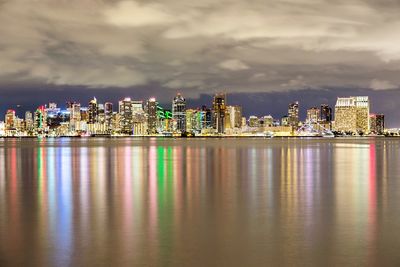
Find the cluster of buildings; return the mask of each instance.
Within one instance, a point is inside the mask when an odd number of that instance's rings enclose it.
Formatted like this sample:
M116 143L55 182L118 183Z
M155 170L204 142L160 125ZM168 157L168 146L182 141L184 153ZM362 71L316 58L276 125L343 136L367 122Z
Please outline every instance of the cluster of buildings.
M339 134L355 135L384 134L384 114L371 114L369 98L365 96L338 98L334 110L327 104L309 108L305 120L301 121L299 117L299 102L290 103L288 107L288 114L277 120L270 115L244 117L241 105L227 105L226 93L215 94L210 107L188 108L185 97L178 93L173 99L170 107L163 108L154 97L145 101L126 98L118 102L117 108L112 102L99 103L95 97L85 106L75 102L67 102L66 109L61 109L54 103L38 107L34 112L26 111L24 118L18 117L15 111L10 109L6 112L4 121L0 121L0 136L100 136L104 135L117 136L135 135L140 136L150 135L179 136L212 136L216 135L239 136L256 136L268 133L278 136L299 136L330 131Z

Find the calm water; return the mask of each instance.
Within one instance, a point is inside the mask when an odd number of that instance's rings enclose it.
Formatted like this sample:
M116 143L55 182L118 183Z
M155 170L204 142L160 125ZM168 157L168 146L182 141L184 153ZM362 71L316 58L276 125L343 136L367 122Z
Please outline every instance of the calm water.
M267 266L400 266L400 139L203 139L183 140L161 139L81 139L14 140L0 140L0 266Z

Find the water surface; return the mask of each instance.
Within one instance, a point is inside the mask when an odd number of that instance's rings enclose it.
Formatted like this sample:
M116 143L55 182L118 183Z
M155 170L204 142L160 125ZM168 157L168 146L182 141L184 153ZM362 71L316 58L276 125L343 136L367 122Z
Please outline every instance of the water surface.
M268 266L400 266L400 139L364 138L352 139L191 139L80 139L14 139L0 140L0 266Z

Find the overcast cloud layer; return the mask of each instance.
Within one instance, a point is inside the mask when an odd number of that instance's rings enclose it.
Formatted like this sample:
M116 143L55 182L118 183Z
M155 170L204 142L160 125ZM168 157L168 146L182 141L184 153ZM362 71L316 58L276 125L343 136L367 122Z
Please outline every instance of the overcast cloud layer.
M229 92L262 92L295 90L307 88L318 89L329 87L356 87L383 90L397 89L400 82L400 4L396 1L369 1L349 0L345 1L303 0L251 0L243 1L221 0L181 1L173 0L155 1L47 0L28 1L24 0L0 0L0 82L3 86L16 83L27 84L68 85L100 88L145 86L151 84L159 84L160 90L177 89L200 93L222 90Z

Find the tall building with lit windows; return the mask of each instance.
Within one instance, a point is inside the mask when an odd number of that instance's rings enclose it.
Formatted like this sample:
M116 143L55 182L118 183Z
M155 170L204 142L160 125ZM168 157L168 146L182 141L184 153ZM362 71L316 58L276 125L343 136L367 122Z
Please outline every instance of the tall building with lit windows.
M97 100L98 99L94 98L89 102L88 111L88 122L89 124L93 124L97 122L98 112L98 105Z
M377 134L382 134L384 133L385 125L384 118L384 114L371 114L370 117L370 132Z
M182 97L180 93L178 93L174 98L172 102L172 116L175 123L175 128L174 130L181 132L185 132L186 130L186 102L185 98Z
M147 102L146 106L147 120L147 129L149 134L156 134L157 132L157 124L158 120L157 115L157 106L158 104L155 98L150 98Z
M332 109L329 105L325 104L321 104L320 109L320 120L321 122L325 122L330 123L332 120Z
M11 130L15 128L16 124L16 119L15 110L10 109L8 110L7 111L5 117L5 129L7 130Z
M120 128L122 133L127 134L132 134L133 124L133 103L131 99L132 98L126 98L120 101L119 102L120 125Z
M226 94L222 93L219 93L214 96L213 103L213 127L216 131L218 133L224 133L225 131L225 123L226 103Z
M288 122L289 126L291 126L295 128L297 128L299 124L299 103L297 100L296 102L290 103L288 109Z
M370 105L368 96L359 96L353 97L338 97L335 107L335 130L338 131L356 133L362 133L364 134L369 133L370 126L369 117L370 119L369 113Z
M315 123L320 120L320 109L316 107L313 107L307 110L307 116L306 121L311 123Z

